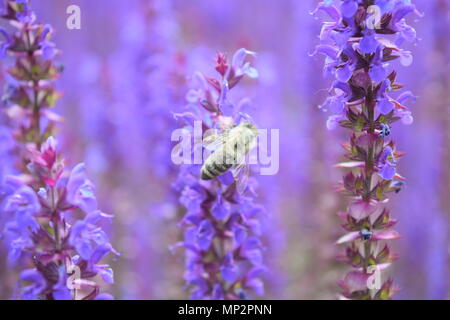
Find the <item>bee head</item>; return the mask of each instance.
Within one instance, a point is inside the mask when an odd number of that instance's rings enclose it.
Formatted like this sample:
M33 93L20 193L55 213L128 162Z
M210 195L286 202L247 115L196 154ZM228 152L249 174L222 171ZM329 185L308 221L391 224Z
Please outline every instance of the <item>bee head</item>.
M248 122L241 122L243 123L239 124L245 128L249 129L256 132L257 130L256 126Z

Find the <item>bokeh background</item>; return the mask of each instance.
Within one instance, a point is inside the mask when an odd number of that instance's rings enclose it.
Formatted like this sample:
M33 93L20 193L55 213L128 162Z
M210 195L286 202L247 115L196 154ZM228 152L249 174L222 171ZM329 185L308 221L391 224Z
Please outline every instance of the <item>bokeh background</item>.
M114 247L123 254L111 263L115 271L115 283L109 290L119 299L184 299L188 295L183 289L183 252L170 253L169 247L180 239L181 232L178 223L183 214L172 187L177 171L170 161L171 131L176 125L171 114L184 106L191 75L197 70L213 75L213 61L217 52L226 52L230 57L237 48L244 47L259 53L255 63L261 76L256 80L247 80L231 99L251 98L254 108L252 116L259 127L280 129L280 172L274 176L259 177L259 200L268 210L264 231L265 256L270 272L266 279L266 298L285 299L334 299L339 289L336 282L343 277L346 267L335 261L339 248L334 243L343 232L335 213L345 208L346 200L333 192L333 185L341 178L341 172L333 167L343 153L339 143L349 134L345 130L327 131L325 126L326 116L317 107L323 100L332 80L322 77L322 59L309 57L318 41L321 23L309 14L317 4L316 0L34 0L32 5L40 21L50 23L56 30L55 42L62 51L59 60L65 67L57 86L64 94L56 110L67 119L60 128L59 139L70 164L86 161L92 180L96 183L100 206L104 211L115 215L113 223L108 227ZM415 0L415 4L426 16L413 24L421 40L410 48L416 59L410 68L398 67L399 80L419 97L412 109L416 121L410 126L396 125L391 135L406 154L398 170L408 179L405 188L391 199L392 215L400 220L396 229L404 236L393 245L401 258L390 271L401 291L396 297L404 299L449 299L450 135L450 0ZM0 298L9 298L16 275L6 267L2 256L0 272ZM80 5L82 17L81 30L68 30L66 8L72 4Z

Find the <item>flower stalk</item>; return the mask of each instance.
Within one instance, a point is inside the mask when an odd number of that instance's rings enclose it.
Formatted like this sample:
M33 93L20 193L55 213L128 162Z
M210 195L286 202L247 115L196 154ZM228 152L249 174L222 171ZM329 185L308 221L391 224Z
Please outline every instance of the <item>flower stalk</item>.
M348 244L344 253L338 258L353 268L339 284L342 288L341 298L350 299L390 299L397 290L391 279L384 279L384 270L397 258L385 241L397 239L401 236L392 228L396 222L391 216L387 206L389 193L399 192L405 180L397 171L397 164L403 153L397 151L394 140L388 140L391 130L392 124L400 120L405 124L411 124L413 120L412 116L405 102L416 99L411 92L404 92L394 98L394 93L404 87L395 80L397 74L392 64L396 59L404 66L408 66L413 62L411 53L401 48L404 41L416 42L416 32L406 23L405 16L411 13L420 15L411 1L395 0L343 0L335 5L333 1L321 2L312 14L322 11L331 17L332 21L324 23L320 37L322 43L316 49L315 54L323 54L325 58L325 73L333 76L335 80L326 100L320 107L323 111L331 112L327 122L328 129L333 129L338 126L351 130L350 142L342 143L346 152L345 160L336 166L348 170L337 190L351 198L347 211L338 213L343 222L343 227L348 233L338 240L338 244Z
M263 208L254 202L255 195L254 182L248 184L247 193L239 194L236 183L230 171L208 181L201 179L200 165L182 165L175 187L181 192L180 202L188 210L181 223L184 228L184 242L177 245L185 247L185 274L186 286L190 289L191 299L246 299L251 291L263 296L264 289L261 277L265 270L262 259L263 246L259 238L261 234L259 220L264 214ZM215 68L220 78L207 77L197 72L194 78L197 84L196 88L190 90L187 95L188 105L184 113L175 114L175 117L185 123L184 130L193 133L199 122L203 130L215 129L221 132L226 125L239 125L246 103L241 103L236 106L229 101L228 92L236 86L245 75L254 78L259 74L245 59L255 53L242 48L234 54L231 65L224 54L218 54ZM194 145L194 149L202 147L198 145Z
M5 41L2 45L4 55L14 59L14 65L8 69L9 81L3 100L7 106L6 113L12 119L14 136L17 149L17 176L5 176L0 187L2 201L0 207L4 224L2 235L8 248L8 258L11 265L27 268L20 273L20 279L14 297L20 299L108 299L113 298L108 294L100 294L100 285L90 279L99 274L108 283L113 282L112 271L107 265L99 264L100 260L110 252L115 252L102 228L98 225L101 219L112 218L98 210L92 182L87 178L84 164L78 164L71 172L65 171L65 161L57 152L54 136L56 123L63 121L60 117L48 109L54 106L60 95L55 88L55 81L59 76L60 68L55 66L53 61L58 51L50 40L53 32L51 26L35 23L36 18L27 0L5 1L2 17L7 20L16 31L10 34L2 28Z

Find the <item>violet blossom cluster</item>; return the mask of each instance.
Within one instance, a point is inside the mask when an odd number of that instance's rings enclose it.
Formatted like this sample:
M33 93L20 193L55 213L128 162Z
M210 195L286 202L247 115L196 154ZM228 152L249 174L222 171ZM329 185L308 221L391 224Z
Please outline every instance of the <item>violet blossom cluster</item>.
M111 217L98 210L93 185L86 175L85 165L81 163L74 167L70 173L65 171L64 160L56 153L56 141L50 136L39 150L29 148L30 161L28 165L29 173L27 184L20 176L6 176L2 185L2 192L5 196L2 205L2 214L8 217L2 235L8 246L8 260L13 264L20 260L28 262L32 267L21 272L19 284L15 297L21 299L111 299L110 294L99 294L100 286L90 279L99 274L106 283L113 283L113 274L108 265L98 263L104 256L114 251L106 234L99 225L100 219L110 219ZM81 213L84 217L78 218Z
M23 299L112 299L108 293L100 293L100 285L92 278L98 275L107 283L113 283L113 272L108 265L99 263L101 259L111 252L115 252L100 225L101 220L109 220L110 216L98 210L93 185L86 175L85 165L81 162L69 172L65 169L65 160L56 152L56 141L53 137L56 122L62 119L48 109L54 106L60 95L55 89L54 81L59 75L59 68L55 66L53 59L58 52L51 40L52 30L51 26L35 23L36 18L27 1L5 1L2 17L18 30L11 34L4 29L0 30L5 39L1 46L3 55L14 58L14 65L8 69L8 85L3 97L6 107L6 114L12 119L17 175L4 176L0 184L1 239L6 245L10 264L21 268L18 284L13 298Z
M178 244L185 248L185 273L186 287L190 289L191 299L246 299L250 291L260 295L264 295L264 286L261 277L266 270L263 261L263 246L259 238L261 234L260 218L264 215L264 209L255 202L255 181L249 182L246 193L240 195L236 188L236 183L230 171L210 181L200 180L200 165L182 165L178 179L174 186L181 192L180 203L188 210L180 224L184 227L184 242ZM194 79L197 83L196 88L189 91L187 95L188 104L184 113L175 114L176 118L186 122L184 129L193 131L194 121L202 121L203 131L211 128L220 129L225 124L239 124L243 105L247 102L235 106L228 98L229 90L233 89L245 75L254 78L258 76L257 71L245 59L255 53L241 48L234 54L231 65L224 54L219 54L216 60L216 70L220 76L219 80L199 73L195 74Z
M349 244L340 259L354 268L340 283L343 290L341 297L349 299L390 299L397 290L391 279L382 279L382 270L386 269L396 257L384 240L399 239L399 234L391 228L397 223L391 216L387 207L388 193L400 191L404 179L397 171L398 160L403 154L397 150L394 141L388 139L393 123L400 120L405 124L411 124L413 120L411 113L405 103L416 98L409 91L395 95L403 86L396 81L396 72L392 66L392 61L399 60L403 66L409 66L412 62L412 53L400 47L406 42L416 43L416 31L406 23L405 17L412 13L421 16L410 0L341 0L339 5L329 1L321 2L315 12L324 11L332 20L324 23L320 35L322 44L317 47L315 52L325 55L325 73L334 76L335 80L329 92L329 96L321 107L325 111L332 112L327 122L328 130L340 126L352 130L350 141L342 144L346 152L345 161L336 166L350 170L344 177L339 190L352 198L347 211L338 214L343 221L343 227L348 233L337 241Z

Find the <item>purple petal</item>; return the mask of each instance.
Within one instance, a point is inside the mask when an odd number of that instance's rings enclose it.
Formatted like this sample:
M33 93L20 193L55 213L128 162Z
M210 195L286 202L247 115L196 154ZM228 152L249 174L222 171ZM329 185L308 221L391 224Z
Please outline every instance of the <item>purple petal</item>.
M394 177L396 172L394 166L393 168L390 164L386 163L379 172L380 176L385 180L392 180Z
M406 125L411 125L414 121L414 119L410 111L404 111L400 114L402 123Z
M240 226L236 226L233 231L234 233L234 237L236 244L240 245L241 244L242 244L247 237L247 231L244 227Z
M383 81L386 77L386 72L385 68L381 65L375 65L370 69L369 74L371 78L374 82L379 82Z
M244 48L239 48L241 49L237 50L233 56L232 60L232 64L235 69L240 69L244 64L245 58L249 55L253 56L257 54Z
M214 300L223 300L224 298L224 294L222 288L220 284L215 284L213 288L212 297L210 297Z
M264 295L264 284L261 279L257 278L253 278L246 281L246 286L252 289L253 289L256 294L261 296Z
M230 210L229 205L227 202L224 202L221 196L218 196L218 198L216 202L212 208L212 213L215 218L219 220L221 220L225 218L228 214Z
M338 9L334 6L329 3L328 2L327 4L328 0L327 1L319 3L317 8L312 12L309 13L313 15L314 15L320 10L324 11L326 13L336 22L340 21L341 15Z
M95 300L114 300L114 298L111 294L107 293L102 293L98 295L95 298Z
M110 252L111 252L112 248L110 244L108 243L104 244L103 244L96 247L89 260L90 260L90 263L95 264L99 262L102 258Z
M81 208L84 212L89 213L97 209L97 202L96 198L94 194L94 187L91 181L87 178L85 164L81 163L75 166L70 175L67 185L67 201L73 205Z
M416 96L410 91L404 91L396 100L401 104L403 104L410 99L415 103L417 100L417 96Z
M203 220L200 224L197 230L197 243L200 249L205 250L206 250L210 247L212 239L215 235L215 231L211 221L209 220Z
M411 13L416 12L416 9L414 5L405 5L397 7L392 16L391 23L391 25L395 25L396 24L407 15Z
M72 296L70 291L67 287L63 285L59 285L58 287L53 290L53 298L56 300L72 300Z
M370 54L375 52L379 44L377 40L375 38L374 34L370 32L369 32L367 33L366 33L360 42L360 49L362 53L366 54Z
M348 18L350 18L354 16L358 8L358 4L353 0L345 0L341 5L341 10L343 17Z
M237 279L238 275L238 270L236 266L226 266L221 269L221 273L224 280L230 283L232 283Z
M339 50L337 47L330 45L317 45L315 51L310 55L313 56L317 54L321 54L333 60L335 60L338 58Z
M348 82L352 76L353 72L353 71L350 65L348 64L343 67L336 70L336 77L338 81L343 82Z
M234 178L231 171L227 171L227 172L223 174L218 177L217 177L220 182L225 185L230 185L234 182Z
M394 106L394 104L387 99L383 99L379 101L377 105L379 110L382 114L387 114L393 110Z
M339 125L339 121L341 121L343 117L342 115L332 115L327 119L326 126L328 130L332 130L336 129Z
M110 284L114 283L114 274L112 269L108 267L104 268L101 268L101 270L99 270L99 273L102 278L105 282Z

